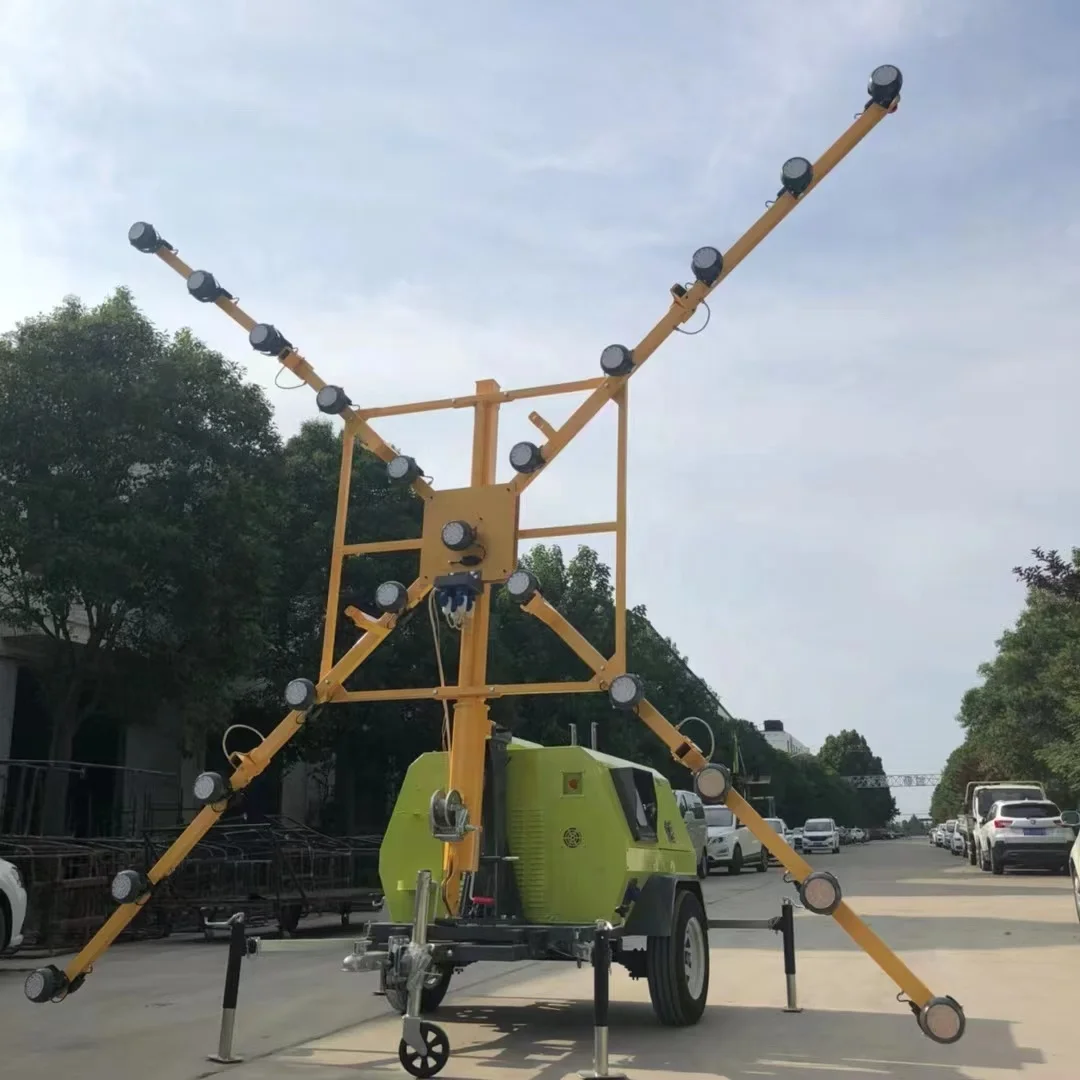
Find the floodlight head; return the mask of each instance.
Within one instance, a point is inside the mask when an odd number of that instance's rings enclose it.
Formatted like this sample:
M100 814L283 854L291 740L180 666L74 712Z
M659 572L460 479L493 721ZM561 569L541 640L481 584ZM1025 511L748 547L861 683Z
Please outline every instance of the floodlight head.
M621 376L628 375L633 369L634 365L633 354L626 346L614 344L606 347L602 352L600 360L601 368L606 376Z
M284 691L284 699L289 708L295 710L308 710L316 701L316 690L312 681L305 678L297 678L288 682Z
M377 588L375 594L375 604L383 613L398 614L404 610L408 603L408 591L405 585L399 582L391 580L381 583Z
M452 520L443 524L440 535L442 542L449 550L459 552L467 550L476 543L476 531L473 525L463 520Z
M352 404L351 400L341 387L333 385L325 385L316 393L316 404L320 411L328 415L340 415Z
M719 278L723 271L723 256L717 248L710 246L704 246L694 252L691 262L691 270L696 280L708 286L712 286Z
M53 965L48 966L31 971L24 981L24 994L32 1003L44 1003L52 1000L64 990L67 980L63 972Z
M140 221L131 226L128 233L128 239L131 246L142 253L153 254L160 250L168 250L171 246L159 235L154 227L150 223Z
M293 349L291 343L271 324L257 323L249 333L249 342L254 350L269 356L280 356L284 351Z
M868 85L868 92L873 103L886 108L894 103L901 91L903 80L902 74L896 66L890 64L886 64L875 68L870 77Z
M109 889L113 899L120 904L130 903L136 900L148 890L149 884L144 875L137 871L131 869L120 871L114 878Z
M537 471L544 463L541 449L533 443L525 441L514 444L510 451L509 460L511 465L518 473L529 474Z
M718 764L710 764L694 775L694 784L697 792L704 802L714 803L723 799L731 787L731 773L725 766Z
M644 684L639 676L629 673L617 675L611 682L608 691L611 704L618 709L632 712L644 698Z
M210 805L222 801L229 793L229 784L219 773L208 771L200 774L196 779L193 786L193 794L196 801L204 805Z
M938 1043L947 1044L957 1042L962 1036L966 1026L966 1022L962 1007L951 996L931 998L918 1014L918 1022L921 1029L929 1038Z
M229 293L221 286L210 272L202 270L196 270L191 273L187 279L187 288L190 295L197 300L204 303L210 303L222 298L231 298Z
M387 463L386 468L388 479L393 483L403 484L410 483L424 474L414 459L406 455L397 455Z
M519 568L509 575L505 584L507 594L518 604L526 604L539 590L539 582L535 575L527 570Z
M798 888L800 900L804 907L813 913L823 915L832 915L841 902L842 894L838 880L829 871L815 871L808 875Z
M782 190L797 198L805 192L812 182L813 178L813 167L810 161L802 157L794 157L787 160L782 167L781 176Z

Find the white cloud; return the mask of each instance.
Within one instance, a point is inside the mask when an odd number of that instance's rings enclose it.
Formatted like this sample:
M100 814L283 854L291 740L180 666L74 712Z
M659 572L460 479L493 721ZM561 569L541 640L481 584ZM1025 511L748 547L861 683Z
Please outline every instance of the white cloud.
M0 83L0 235L7 267L0 316L5 325L74 291L91 300L123 281L163 326L189 325L218 348L248 362L243 335L214 312L193 306L168 271L123 244L131 220L150 218L191 262L214 270L256 316L276 322L324 374L370 404L469 393L476 377L495 376L507 387L594 375L602 346L645 333L698 243L730 243L775 193L782 158L824 148L862 105L868 69L895 60L908 76L903 104L716 294L712 324L701 336L671 341L633 382L631 590L740 715L781 717L808 743L844 725L861 728L891 769L932 770L960 737L950 721L963 691L1022 598L1008 571L1030 545L1076 542L1075 423L1076 217L1058 209L1070 178L1049 169L1076 93L1062 26L1053 52L1017 49L1011 10L996 4L681 4L679 15L615 4L467 7L218 2L159 8L115 0L97 5L9 3L0 18L11 64ZM614 422L605 415L528 494L525 519L534 524L610 516ZM447 484L464 480L469 416L377 424ZM531 434L531 408L558 422L570 402L508 407L500 429L504 445ZM314 410L303 393L270 392L287 432ZM268 388L274 373L255 357L250 374ZM990 87L972 76L983 67L999 73Z

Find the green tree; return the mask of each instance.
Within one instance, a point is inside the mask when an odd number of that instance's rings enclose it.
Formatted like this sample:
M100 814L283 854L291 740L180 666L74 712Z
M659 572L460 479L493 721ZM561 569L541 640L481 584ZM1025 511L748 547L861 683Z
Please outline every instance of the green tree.
M852 729L845 729L836 735L831 735L826 738L817 756L822 765L838 776L884 776L885 772L880 758L873 754L864 736ZM854 817L850 824L862 827L884 827L896 816L897 808L889 788L859 788L855 790Z
M244 380L239 369L183 330L170 338L155 328L122 289L93 309L72 298L49 314L26 320L0 341L0 623L38 636L47 652L41 679L51 717L50 759L70 761L74 739L84 720L104 703L121 699L129 717L169 699L181 706L189 723L207 723L227 714L266 643L267 594L274 577L278 441L265 395ZM62 830L66 781L55 769L46 787L46 831Z
M1080 602L1080 548L1073 548L1069 560L1064 559L1056 550L1045 551L1035 547L1031 552L1036 560L1035 564L1027 567L1016 566L1013 571L1030 589L1042 591L1056 597L1074 602Z
M932 801L934 817L955 816L962 803L965 786L970 780L1035 779L1045 782L1052 797L1066 804L1073 802L1080 791L1080 604L1056 590L1030 584L1025 607L1014 626L998 639L996 657L978 668L982 681L963 696L958 719L966 734L963 744L950 756Z

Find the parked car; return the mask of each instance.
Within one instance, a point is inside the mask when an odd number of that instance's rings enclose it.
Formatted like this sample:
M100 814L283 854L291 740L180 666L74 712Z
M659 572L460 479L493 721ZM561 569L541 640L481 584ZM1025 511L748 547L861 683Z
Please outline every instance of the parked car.
M806 821L803 827L803 837L802 848L805 853L823 852L840 853L840 836L835 821L830 818L813 818Z
M968 845L969 860L972 865L981 864L983 856L978 847L980 827L993 804L1004 801L1048 801L1048 796L1041 781L1004 780L1000 781L971 781L966 786L963 808L957 820L957 828L964 835Z
M952 848L952 836L956 829L957 823L956 819L948 819L942 826L941 839L939 845L950 852Z
M1071 877L1074 905L1078 919L1080 919L1080 831L1078 831L1070 851L1068 861L1068 869ZM1080 824L1080 811L1065 811L1062 816L1067 826L1071 826L1075 832Z
M1008 868L1017 867L1042 869L1062 873L1067 872L1074 839L1071 827L1066 824L1057 805L1047 800L997 801L978 827L980 862L981 869L1000 875Z
M767 871L769 858L768 852L744 824L738 820L730 809L723 806L711 805L705 807L708 840L707 845L707 873L716 867L726 867L730 874L739 874L745 865L754 865L759 872Z
M950 835L950 847L951 853L955 856L965 856L967 848L967 843L965 835L959 827L959 822L957 827Z
M23 941L23 929L27 904L27 895L18 868L7 860L0 858L0 953L13 952L19 948Z
M791 845L791 833L783 819L777 818L764 818L765 822L783 839ZM778 864L780 862L769 852L769 862Z
M855 827L850 830L852 843L864 843L868 838L867 834L861 827Z
M927 834L929 842L931 846L938 846L940 833L940 826L934 825L929 829Z
M699 879L707 876L708 868L707 855L708 835L705 808L701 799L695 792L684 790L675 791L676 801L686 825L692 844L697 855L697 872Z

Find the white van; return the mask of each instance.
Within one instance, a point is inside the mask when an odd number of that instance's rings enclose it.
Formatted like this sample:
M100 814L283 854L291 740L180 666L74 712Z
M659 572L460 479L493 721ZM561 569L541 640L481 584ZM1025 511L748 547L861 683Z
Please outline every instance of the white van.
M840 838L839 831L834 820L830 818L813 818L806 821L803 827L802 842L802 850L805 855L815 852L826 852L836 854L840 852Z

